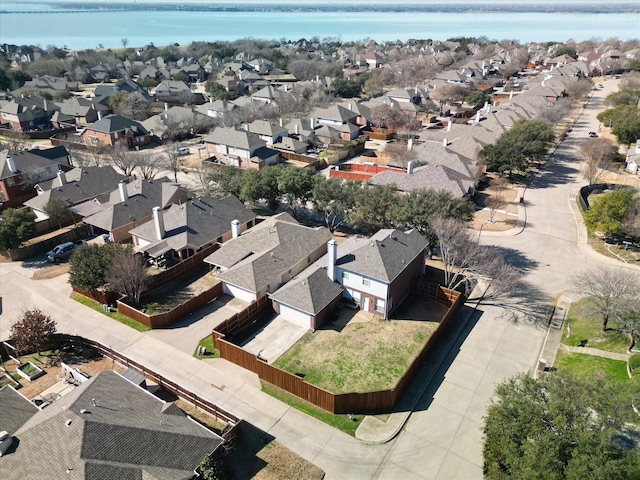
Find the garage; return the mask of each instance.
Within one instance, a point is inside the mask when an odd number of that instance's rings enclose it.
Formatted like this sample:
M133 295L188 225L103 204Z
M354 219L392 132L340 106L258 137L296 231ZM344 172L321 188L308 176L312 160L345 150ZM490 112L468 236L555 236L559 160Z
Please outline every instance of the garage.
M256 301L255 295L253 293L238 287L224 283L223 286L223 291L227 294L245 301L249 303L252 303Z
M279 311L280 315L295 322L308 329L311 323L310 315L305 313L301 311L285 305L279 303Z

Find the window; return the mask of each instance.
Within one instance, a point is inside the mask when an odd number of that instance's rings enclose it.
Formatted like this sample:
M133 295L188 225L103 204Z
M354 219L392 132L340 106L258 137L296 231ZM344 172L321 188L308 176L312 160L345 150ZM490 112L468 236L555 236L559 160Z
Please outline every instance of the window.
M376 299L375 309L379 312L384 312L384 300L380 299Z
M362 281L363 286L369 287L370 285L370 281L369 279L363 278Z
M349 277L348 272L343 272L342 275L343 280L347 281Z

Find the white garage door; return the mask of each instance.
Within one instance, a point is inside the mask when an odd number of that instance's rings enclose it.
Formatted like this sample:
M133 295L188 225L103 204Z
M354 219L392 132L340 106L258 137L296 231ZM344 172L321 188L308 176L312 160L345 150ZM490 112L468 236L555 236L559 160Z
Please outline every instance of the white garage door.
M310 316L307 314L291 307L280 304L280 315L286 318L294 321L304 327L310 328Z
M255 301L255 295L252 293L238 287L224 283L223 288L224 293L225 293L250 303Z

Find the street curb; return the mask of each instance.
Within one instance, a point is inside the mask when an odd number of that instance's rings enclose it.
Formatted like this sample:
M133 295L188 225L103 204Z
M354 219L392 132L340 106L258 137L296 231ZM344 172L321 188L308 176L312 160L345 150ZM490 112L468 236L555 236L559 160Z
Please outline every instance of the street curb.
M378 420L370 416L365 416L361 424L355 432L355 438L366 444L383 444L388 442L397 436L404 426L410 417L418 403L431 383L435 374L440 368L443 362L450 350L451 345L445 354L441 356L415 396L410 406L406 412L393 413L381 427L380 432L384 435L384 426L389 425L390 422L396 424L390 432L384 437L378 440L362 438L358 436L358 432L368 419L371 422L383 423ZM490 285L482 285L478 284L471 293L469 297L473 299L469 306L466 301L464 305L471 308L462 321L457 322L458 330L451 344L455 344L472 315L476 312L479 305ZM474 297L474 293L480 294L478 297ZM397 416L395 421L391 422L394 416Z

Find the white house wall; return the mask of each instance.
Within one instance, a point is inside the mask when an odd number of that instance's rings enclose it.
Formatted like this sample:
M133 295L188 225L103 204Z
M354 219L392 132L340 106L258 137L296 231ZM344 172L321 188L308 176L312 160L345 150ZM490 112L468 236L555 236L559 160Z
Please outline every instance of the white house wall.
M364 285L363 280L368 278L361 275L346 271L348 278L344 278L345 270L338 267L336 270L336 278L338 282L342 284L345 288L354 289L373 296L384 299L387 299L388 284L371 279L369 279L369 286Z
M279 314L284 317L293 321L309 329L311 324L311 319L309 315L301 311L291 307L285 305L279 304Z
M256 300L255 294L241 288L225 283L223 283L223 292L234 297L245 301L250 303Z

